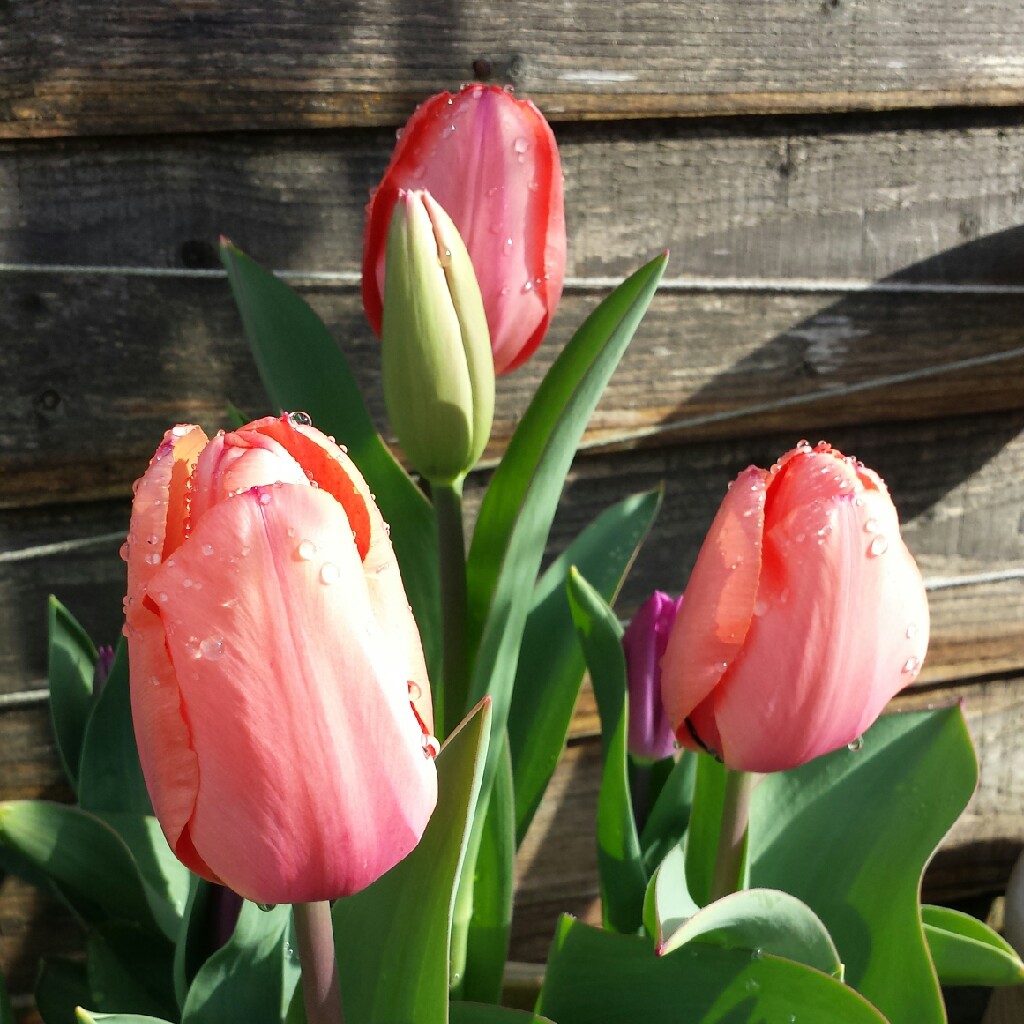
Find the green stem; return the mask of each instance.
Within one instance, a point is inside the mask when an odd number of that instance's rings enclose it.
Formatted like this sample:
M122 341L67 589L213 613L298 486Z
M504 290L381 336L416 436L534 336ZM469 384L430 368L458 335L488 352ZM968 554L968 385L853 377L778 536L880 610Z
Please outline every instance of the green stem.
M436 514L442 598L443 632L443 685L439 688L442 695L440 712L443 716L444 737L450 735L462 720L466 712L469 685L466 642L467 600L462 504L462 478L451 482L431 483L431 491Z
M727 772L721 824L710 899L714 901L739 890L742 885L743 863L745 857L751 793L758 775L751 772L731 770Z
M293 909L297 948L300 963L307 1024L344 1024L330 906L327 901L295 904Z

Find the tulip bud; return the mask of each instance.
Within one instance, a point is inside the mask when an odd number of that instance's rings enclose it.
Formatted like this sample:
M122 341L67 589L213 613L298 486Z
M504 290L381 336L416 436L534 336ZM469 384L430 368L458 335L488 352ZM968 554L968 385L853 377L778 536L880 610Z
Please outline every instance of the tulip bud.
M658 761L672 754L676 746L674 730L665 715L661 694L661 661L667 646L669 633L683 599L676 600L657 590L637 611L623 637L623 646L626 659L629 695L628 751L635 757Z
M918 568L900 536L897 513L880 476L821 441L815 448L803 441L767 471L751 466L732 484L700 550L662 661L662 692L668 716L682 745L715 753L729 768L761 772L789 769L854 741L874 722L892 696L917 677L928 644L929 618L926 594Z
M451 217L463 239L475 269L486 313L496 374L509 372L527 360L541 341L561 295L565 270L566 248L561 166L553 132L538 109L529 100L519 100L501 88L473 83L454 95L442 91L419 106L400 134L392 159L368 207L362 270L363 303L372 329L380 336L386 276L385 247L390 220L400 189L427 189Z
M495 384L486 320L473 268L464 244L450 218L426 191L400 192L388 233L387 268L382 335L382 371L385 400L392 425L411 466L432 482L447 482L462 476L477 462L489 439L493 416Z

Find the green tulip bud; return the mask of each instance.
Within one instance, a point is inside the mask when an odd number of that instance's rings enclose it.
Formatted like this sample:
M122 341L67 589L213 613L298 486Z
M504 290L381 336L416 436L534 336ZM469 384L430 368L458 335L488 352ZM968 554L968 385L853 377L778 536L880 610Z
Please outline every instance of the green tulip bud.
M445 210L425 191L401 191L395 205L387 235L382 329L382 371L385 401L393 429L411 465L431 482L449 482L463 476L479 459L490 436L494 407L495 375L485 311L475 273L462 238Z

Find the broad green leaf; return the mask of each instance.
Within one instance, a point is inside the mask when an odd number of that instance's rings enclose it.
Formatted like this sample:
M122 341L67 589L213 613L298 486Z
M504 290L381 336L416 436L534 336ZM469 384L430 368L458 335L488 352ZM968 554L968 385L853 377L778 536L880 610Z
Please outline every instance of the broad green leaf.
M142 815L152 814L152 808L140 765L131 714L129 687L127 646L123 639L118 646L114 662L88 722L82 746L78 792L80 807L91 812L128 813Z
M648 885L644 903L644 929L658 949L666 938L667 929L687 920L699 912L700 908L690 894L686 876L684 844L680 843L669 852L655 871Z
M924 865L966 805L977 783L977 761L959 707L883 716L853 749L844 748L792 771L767 775L753 793L749 852L751 885L785 890L804 902L823 920L845 964L847 980L896 1024L939 1024L945 1020L941 996L925 940L917 899Z
M690 820L685 843L686 872L689 891L698 905L703 906L710 901L718 846L727 776L725 767L708 754L696 754L697 766Z
M78 1007L75 1012L76 1018L79 1024L169 1024L165 1019L132 1013L103 1013Z
M570 567L574 565L608 603L612 603L659 508L664 490L660 488L627 498L601 513L547 569L536 585L522 638L508 725L514 782L517 844L521 843L554 771L565 742L585 668L565 594L565 582Z
M260 1021L277 1022L283 1019L299 979L299 967L291 940L291 907L284 904L266 912L246 900L231 938L204 963L193 980L183 1007L182 1024L253 1024Z
M51 887L85 923L95 925L113 921L136 923L151 931L158 931L159 927L150 908L139 870L127 846L114 830L98 818L75 807L43 801L11 801L0 804L0 860L9 869L33 882L45 877Z
M569 918L562 918L554 940L537 1012L561 1024L621 1024L626 1021L654 1024L728 1024L802 1022L809 1024L885 1024L883 1017L859 994L832 977L804 965L769 954L756 955L746 950L694 943L658 958L647 939L597 930Z
M926 940L940 983L946 985L1003 986L1024 983L1024 966L1014 949L999 935L982 922L967 914L944 907L926 905L921 908Z
M228 242L222 243L220 252L255 360L270 400L277 409L308 412L317 428L338 438L365 477L391 532L405 587L419 627L431 680L440 680L441 633L437 543L433 512L428 501L393 457L376 430L345 356L317 314L287 285Z
M438 803L419 845L398 865L362 892L336 901L333 909L335 936L346 1024L446 1024L449 982L448 948L456 887L465 855L471 816L478 795L489 727L489 706L485 701L448 739L437 758Z
M567 593L572 616L591 678L601 721L603 764L597 811L598 862L603 919L606 927L623 933L637 932L642 925L643 904L647 880L632 808L627 772L628 702L625 658L622 646L622 628L614 614L601 597L576 570L571 569L567 583Z
M469 924L465 976L459 995L467 1001L494 1003L499 1001L508 949L515 881L515 862L514 803L512 770L506 741L487 810L474 872L471 917Z
M554 1024L549 1019L524 1010L512 1009L502 1006L468 1002L453 1002L450 1007L449 1024Z
M65 1024L75 1019L75 1008L90 1003L92 999L85 962L57 958L42 959L34 990L34 1001L39 1015L46 1024Z
M98 656L95 646L79 623L57 599L50 595L48 609L49 631L48 673L49 677L51 719L58 752L64 771L73 788L77 789L82 744L92 703L94 671Z
M111 923L91 929L87 937L87 973L94 1007L110 1012L132 1012L170 1019L176 1016L177 1008L173 988L172 969L173 947L165 938L156 936L134 925Z
M807 906L789 894L777 890L747 889L721 898L684 920L661 919L661 931L664 938L658 953L665 955L691 942L708 943L730 949L758 950L801 963L841 979L842 965L833 942L821 921Z
M179 1007L184 1007L190 986L204 964L220 947L229 928L220 918L227 913L229 925L231 916L239 917L243 901L232 891L190 873L188 893L175 946L173 969L175 991Z
M650 874L683 839L690 821L698 759L694 752L683 749L662 786L640 835L640 843L646 869Z
M470 691L471 702L489 694L493 702L491 729L496 742L505 733L522 636L547 537L574 453L592 412L650 302L664 270L667 256L662 255L634 274L607 297L587 319L551 366L513 435L482 501L467 562L469 644L473 663ZM499 749L495 741L485 766L481 789L483 801L489 797Z

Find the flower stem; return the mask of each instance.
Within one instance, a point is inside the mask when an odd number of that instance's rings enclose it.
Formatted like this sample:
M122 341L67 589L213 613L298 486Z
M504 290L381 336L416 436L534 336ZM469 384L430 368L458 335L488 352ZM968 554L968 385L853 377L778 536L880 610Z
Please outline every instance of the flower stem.
M295 904L293 910L297 946L300 964L307 1024L344 1024L330 906L327 901Z
M465 716L469 687L466 643L467 599L462 503L462 477L455 481L431 483L431 491L436 514L442 598L443 634L443 695L440 701L445 738L453 732Z
M750 771L727 771L720 832L712 884L711 900L714 901L739 890L742 886L743 865L746 849L750 802L751 795L757 775Z

